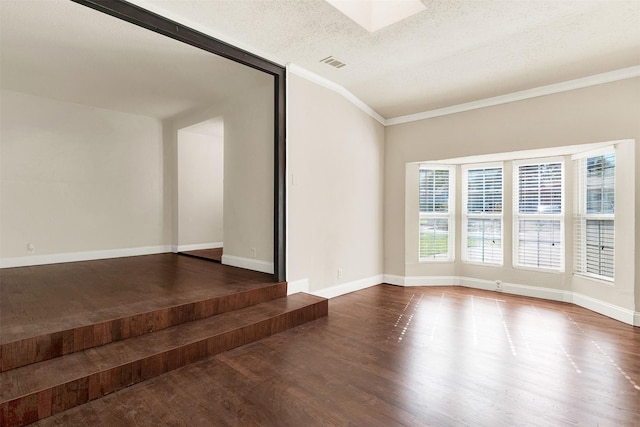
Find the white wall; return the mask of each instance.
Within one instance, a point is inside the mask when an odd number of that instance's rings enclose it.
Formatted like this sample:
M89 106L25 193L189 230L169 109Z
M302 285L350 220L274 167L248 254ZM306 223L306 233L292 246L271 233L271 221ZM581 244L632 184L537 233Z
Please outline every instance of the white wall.
M211 230L211 239L224 235L227 263L265 271L273 271L273 99L272 76L264 75L264 84L221 103L164 123L155 119L53 100L9 91L2 91L0 156L1 160L0 227L2 267L103 258L169 251L179 244L179 227L178 130L210 118L222 116L225 122L224 173L224 226L222 232ZM198 237L186 235L190 244ZM33 252L27 249L28 242L34 246Z
M217 128L211 133L188 129L178 131L178 211L179 218L178 241L179 247L190 246L199 246L218 247L223 241L223 208L224 138L222 121Z
M155 119L53 100L10 91L2 91L0 124L1 184L1 237L0 255L3 259L29 257L35 259L42 255L133 248L160 248L168 243L169 238L163 225L165 210L164 200L169 191L163 187L163 152L161 123ZM34 251L27 251L27 242L34 245Z
M337 286L356 286L367 281L380 283L383 270L383 227L384 129L382 125L356 107L339 94L295 74L288 73L288 180L288 282L307 281L310 291L316 291ZM338 278L337 270L342 268L342 277Z
M632 310L640 305L640 283L636 268L640 255L636 230L640 228L639 193L640 166L640 152L633 147L627 147L619 158L619 170L626 171L627 176L621 176L616 209L616 224L617 268L615 284L609 285L579 279L574 281L571 274L555 274L516 270L506 266L502 269L466 265L458 262L447 265L417 263L412 254L407 253L405 205L407 194L412 194L407 185L406 163L447 159L468 156L628 139L640 140L640 79L635 78L507 104L398 125L386 127L385 175L385 273L400 276L433 276L453 274L490 280L498 278L515 283L561 290L572 290L607 303ZM572 268L568 258L567 268Z
M273 264L274 184L274 100L273 77L265 75L266 83L232 99L225 107L224 120L225 125L224 132L225 141L224 154L225 169L224 174L224 230L225 246L223 262L230 256Z
M173 169L177 170L178 139L176 134L179 130L213 118L220 118L224 123L224 155L223 224L224 248L223 263L273 273L273 142L274 110L273 77L263 74L261 85L238 94L231 99L194 111L187 112L164 123L164 135L168 150L174 153ZM179 186L177 172L173 172L173 185L174 190L173 217L172 227L174 231L171 245L178 246L179 214Z

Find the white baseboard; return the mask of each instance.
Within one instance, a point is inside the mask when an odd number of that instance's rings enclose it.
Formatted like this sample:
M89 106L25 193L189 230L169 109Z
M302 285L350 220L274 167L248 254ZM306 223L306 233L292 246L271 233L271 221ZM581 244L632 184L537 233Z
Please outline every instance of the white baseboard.
M517 295L571 303L630 325L640 326L640 312L624 308L581 294L573 292L540 287L502 282L502 292ZM420 277L384 275L385 283L407 286L436 286L440 285L461 286L485 290L496 291L496 285L494 281L466 277L446 276Z
M416 276L412 277L404 277L404 286L458 286L458 277L452 276Z
M457 282L459 286L470 287L470 288L486 290L495 291L496 287L495 282L479 279L464 277L458 277L458 282ZM505 284L503 282L503 290Z
M383 277L383 283L392 285L401 286L405 286L405 277L403 276L394 275L388 274L384 274Z
M171 252L171 246L168 245L164 246L155 246L106 250L65 253L37 255L18 257L4 258L0 259L0 268L7 268L31 266L84 261L135 256L147 255Z
M565 291L540 287L503 282L502 285L502 292L522 296L532 297L556 301L567 302L571 302L571 296ZM458 277L458 285L472 288L492 291L496 291L496 285L494 281L473 278L465 277Z
M176 252L180 252L198 250L210 249L221 248L223 247L223 242L215 242L211 243L194 244L186 245L179 245L174 247Z
M381 284L383 281L383 275L381 274L375 276L350 282L311 292L310 293L314 295L326 298L332 298L363 289Z
M287 284L287 294L289 295L301 292L309 293L309 281L306 277L305 279L299 279L301 280L289 281Z
M575 292L559 290L541 287L508 283L502 283L502 292L516 295L539 298L549 300L571 303L628 324L634 325L636 321L635 318L639 313ZM492 290L496 291L496 282L465 277L460 277L460 285L479 289Z
M225 265L233 266L247 269L261 272L271 274L274 272L274 267L272 262L268 262L251 258L247 258L223 254L221 259L221 263Z
M635 312L632 310L627 309L578 293L571 292L572 303L595 312L628 324L636 326L640 326L640 312Z

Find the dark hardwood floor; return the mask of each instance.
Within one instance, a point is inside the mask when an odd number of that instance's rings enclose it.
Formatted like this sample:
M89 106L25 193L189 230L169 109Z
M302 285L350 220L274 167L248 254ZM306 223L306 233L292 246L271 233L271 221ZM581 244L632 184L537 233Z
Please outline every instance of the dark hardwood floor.
M135 257L7 269L0 270L0 372L137 336L281 297L286 295L286 283L273 283L273 276L173 254L161 254Z
M0 270L0 426L23 426L62 412L171 371L327 315L328 303L327 299L306 294L287 295L287 282L273 282L273 276L174 254L157 255Z
M330 300L329 316L179 369L41 421L34 425L151 426L165 425L202 426L249 425L282 426L351 425L376 426L411 425L446 426L640 426L640 330L573 305L463 288L441 287L400 287L381 285Z
M154 310L161 307L174 306L194 301L272 284L274 279L271 275L213 263L195 258L166 253L155 255L4 269L0 270L0 343L7 342L55 331L62 330L142 312Z
M206 249L180 252L180 254L191 256L217 262L220 264L223 253L223 248L214 248L212 249Z

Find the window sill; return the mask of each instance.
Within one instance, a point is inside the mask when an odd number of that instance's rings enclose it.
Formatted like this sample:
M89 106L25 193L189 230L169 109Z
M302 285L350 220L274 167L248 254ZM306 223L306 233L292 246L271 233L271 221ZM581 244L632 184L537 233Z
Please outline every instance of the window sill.
M418 262L421 264L438 263L447 264L451 264L455 263L455 260L449 259L420 259Z
M537 268L533 267L521 266L514 265L513 268L516 270L520 270L536 272L543 273L560 274L564 274L565 270L563 269L561 270L545 268Z
M575 273L574 272L573 277L577 277L600 283L604 285L614 286L615 282L614 278L608 278L606 277L593 275L585 273Z
M495 263L485 263L472 261L468 261L462 260L462 263L467 265L478 266L487 267L504 268L504 263L497 264Z

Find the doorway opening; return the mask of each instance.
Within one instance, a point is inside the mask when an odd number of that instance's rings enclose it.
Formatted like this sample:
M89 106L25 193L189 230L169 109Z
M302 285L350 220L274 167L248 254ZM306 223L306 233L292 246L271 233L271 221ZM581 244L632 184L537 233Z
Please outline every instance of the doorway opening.
M221 263L224 241L224 125L222 117L217 117L177 130L177 177L178 209L177 252Z

